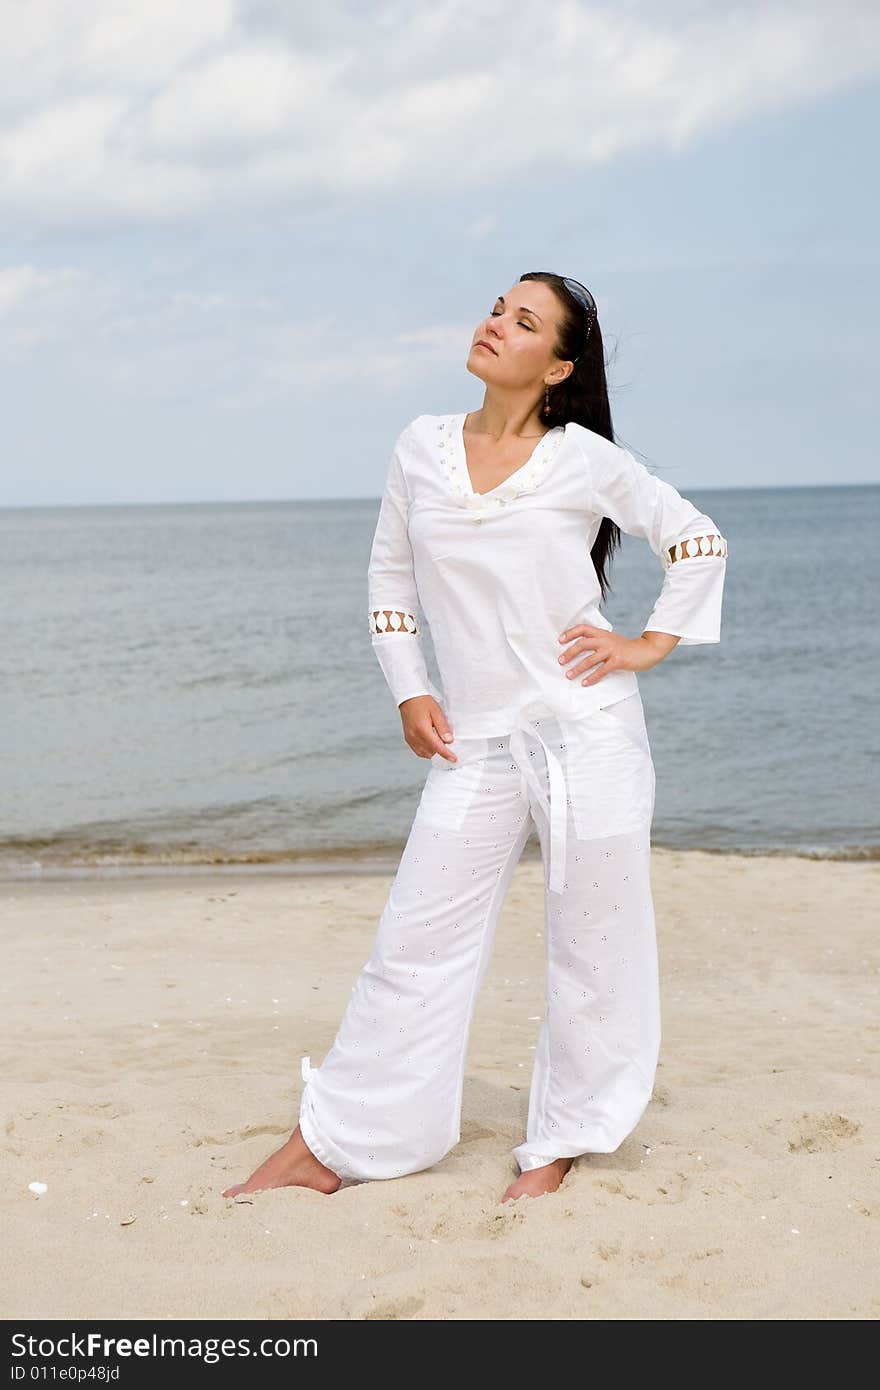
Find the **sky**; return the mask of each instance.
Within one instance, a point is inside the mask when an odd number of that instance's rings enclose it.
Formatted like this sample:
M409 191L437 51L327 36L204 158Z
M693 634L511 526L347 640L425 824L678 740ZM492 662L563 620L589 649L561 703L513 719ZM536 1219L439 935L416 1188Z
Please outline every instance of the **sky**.
M436 0L379 4L366 0L151 0L149 5L121 0L0 0L0 507L378 497L396 436L415 415L479 409L485 387L465 366L473 334L496 300L528 270L554 270L587 283L598 303L616 440L680 490L877 482L880 215L875 150L880 117L880 9L875 0L727 3Z

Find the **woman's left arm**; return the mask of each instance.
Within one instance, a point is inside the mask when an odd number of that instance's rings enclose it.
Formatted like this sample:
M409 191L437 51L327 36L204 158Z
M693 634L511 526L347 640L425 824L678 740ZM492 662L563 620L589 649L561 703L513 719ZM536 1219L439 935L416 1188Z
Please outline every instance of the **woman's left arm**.
M573 677L601 661L603 665L583 684L594 684L612 669L647 669L661 661L677 644L690 645L719 642L723 591L728 545L715 522L664 480L650 473L629 451L593 433L584 447L592 511L613 520L624 532L646 539L661 563L664 575L661 590L639 638L632 639L580 624L559 637L569 641L576 633L590 640L594 658L571 671ZM563 663L580 652L570 651Z

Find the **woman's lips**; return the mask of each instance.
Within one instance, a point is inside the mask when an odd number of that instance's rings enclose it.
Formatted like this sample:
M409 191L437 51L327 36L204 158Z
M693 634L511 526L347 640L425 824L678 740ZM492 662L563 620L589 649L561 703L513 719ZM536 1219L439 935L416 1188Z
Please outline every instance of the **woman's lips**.
M494 355L498 355L493 348L492 348L486 343L482 341L478 341L475 345L475 347L479 347L491 352Z

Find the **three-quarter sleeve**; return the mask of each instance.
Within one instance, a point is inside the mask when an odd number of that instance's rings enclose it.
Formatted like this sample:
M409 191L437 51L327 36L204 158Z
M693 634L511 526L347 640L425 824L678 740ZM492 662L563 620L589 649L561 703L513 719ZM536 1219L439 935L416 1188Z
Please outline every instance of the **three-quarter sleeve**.
M421 612L407 527L409 500L407 482L401 459L407 433L405 429L395 443L388 470L372 544L368 569L369 624L373 649L397 704L419 695L429 694L439 701L442 697L428 675L421 637Z
M681 645L720 642L722 600L728 545L714 521L664 480L650 473L629 451L596 435L586 448L593 510L612 519L623 531L645 539L660 560L663 571L662 589L642 631L662 631L679 637Z

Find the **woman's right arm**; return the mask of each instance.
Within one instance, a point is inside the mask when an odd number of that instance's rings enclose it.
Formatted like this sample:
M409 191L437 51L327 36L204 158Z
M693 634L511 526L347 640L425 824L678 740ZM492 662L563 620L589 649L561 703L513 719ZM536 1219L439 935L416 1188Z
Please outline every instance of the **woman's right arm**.
M408 530L409 493L402 458L407 442L408 425L395 442L386 478L368 564L368 607L372 646L393 697L401 711L407 741L420 756L431 756L438 751L454 762L444 745L449 731L439 702L442 698L428 674L421 638L421 613ZM419 702L405 709L401 708L410 700Z

